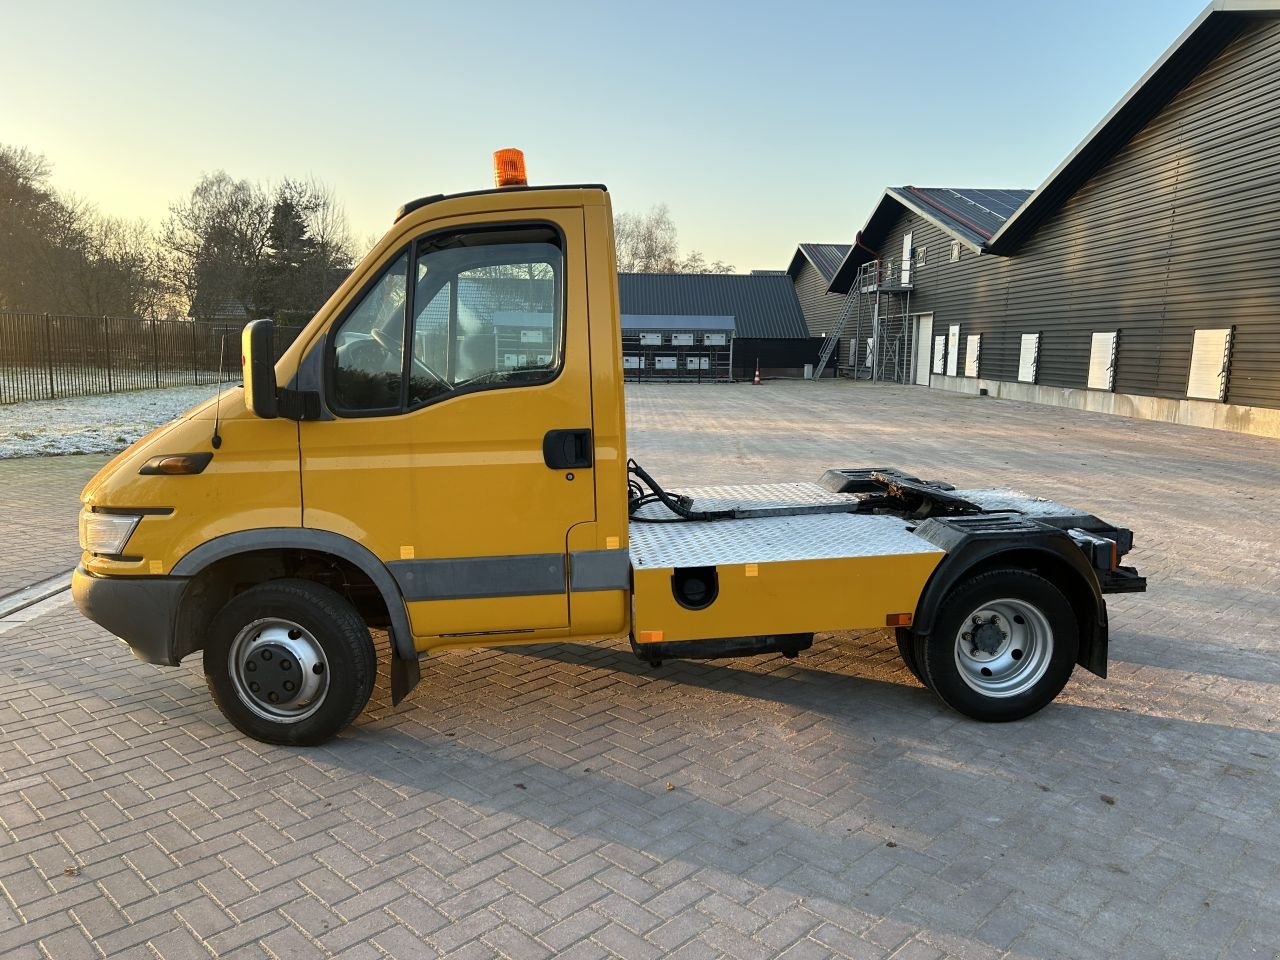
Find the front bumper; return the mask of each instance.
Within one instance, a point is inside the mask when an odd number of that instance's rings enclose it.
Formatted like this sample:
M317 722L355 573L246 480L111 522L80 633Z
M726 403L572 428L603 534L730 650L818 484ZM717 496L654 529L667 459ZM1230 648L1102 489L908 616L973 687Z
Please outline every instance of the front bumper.
M82 614L115 635L130 647L134 655L147 662L162 665L176 665L173 641L179 603L188 581L180 577L95 577L79 565L72 577L72 595Z

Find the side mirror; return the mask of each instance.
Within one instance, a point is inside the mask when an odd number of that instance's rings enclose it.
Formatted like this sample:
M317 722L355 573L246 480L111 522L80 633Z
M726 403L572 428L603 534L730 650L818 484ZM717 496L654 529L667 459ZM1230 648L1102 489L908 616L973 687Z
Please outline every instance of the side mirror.
M277 388L275 373L273 323L272 319L258 319L247 324L242 333L242 365L246 407L254 415L263 419L273 419L279 417Z

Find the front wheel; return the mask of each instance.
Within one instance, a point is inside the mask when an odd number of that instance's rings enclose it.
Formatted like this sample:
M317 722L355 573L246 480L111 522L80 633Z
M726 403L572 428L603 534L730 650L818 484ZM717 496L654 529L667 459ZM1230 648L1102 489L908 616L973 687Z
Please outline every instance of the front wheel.
M291 745L316 745L327 741L354 720L370 698L376 675L376 656L368 628L356 610L340 595L324 586L304 580L281 580L260 584L232 598L213 619L203 657L206 681L217 707L240 731L262 742Z
M1000 569L976 575L956 586L946 598L930 637L915 637L915 656L926 683L951 707L974 719L991 722L1013 721L1031 715L1052 701L1066 685L1077 657L1079 631L1075 610L1060 589L1044 577L1026 570Z

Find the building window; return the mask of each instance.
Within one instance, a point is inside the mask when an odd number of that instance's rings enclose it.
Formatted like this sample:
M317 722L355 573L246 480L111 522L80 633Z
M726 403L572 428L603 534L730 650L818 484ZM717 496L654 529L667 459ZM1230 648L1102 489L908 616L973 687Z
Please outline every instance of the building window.
M939 334L934 337L934 350L932 372L935 374L943 374L945 369L946 356L947 336Z
M1117 331L1092 333L1088 378L1088 388L1109 391L1114 390L1115 367L1117 348Z
M956 262L960 260L961 256L961 245L959 241L953 240L950 245L950 262Z
M967 336L965 358L965 376L977 378L979 374L979 362L981 338L981 334L971 334Z
M1029 333L1021 336L1018 372L1018 381L1023 382L1035 383L1037 379L1040 338L1040 333Z
M1227 373L1232 341L1232 328L1200 329L1195 331L1186 393L1188 398L1222 401L1226 398Z
M947 346L946 375L954 377L958 375L958 368L960 333L960 324L953 324L948 327Z

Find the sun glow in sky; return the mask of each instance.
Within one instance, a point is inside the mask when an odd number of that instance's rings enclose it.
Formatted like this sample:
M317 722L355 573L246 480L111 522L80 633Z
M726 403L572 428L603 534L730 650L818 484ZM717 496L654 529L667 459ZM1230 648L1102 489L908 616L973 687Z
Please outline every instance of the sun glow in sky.
M267 181L312 175L335 188L359 241L385 230L400 203L420 195L490 187L492 149L510 145L525 149L532 183L605 182L617 211L669 204L683 246L746 269L785 269L797 242L849 242L887 185L1031 188L1039 184L1202 10L1201 0L1124 0L854 3L671 3L465 2L121 4L68 0L55 4L1 1L5 53L0 58L0 141L45 153L54 166L54 184L114 215L158 221L205 171Z

